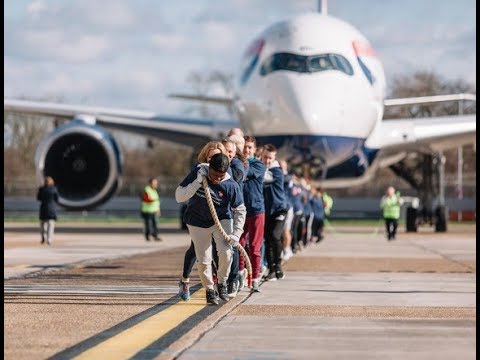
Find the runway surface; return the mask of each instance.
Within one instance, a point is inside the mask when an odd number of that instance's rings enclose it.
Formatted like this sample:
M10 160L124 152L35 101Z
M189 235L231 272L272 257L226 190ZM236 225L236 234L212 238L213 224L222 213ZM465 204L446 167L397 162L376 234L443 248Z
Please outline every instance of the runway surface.
M261 284L261 293L250 294L246 287L232 300L219 306L207 306L195 267L192 279L192 299L185 303L177 295L184 253L190 243L189 234L171 227L162 228L162 242L147 242L143 239L141 224L123 225L97 224L93 226L59 223L53 245L40 245L36 224L4 224L4 357L8 359L340 359L474 359L476 352L476 226L450 224L448 233L436 233L430 228L421 229L419 233L400 233L396 241L386 242L381 226L336 226L332 222L323 241L305 248L285 264L286 279Z

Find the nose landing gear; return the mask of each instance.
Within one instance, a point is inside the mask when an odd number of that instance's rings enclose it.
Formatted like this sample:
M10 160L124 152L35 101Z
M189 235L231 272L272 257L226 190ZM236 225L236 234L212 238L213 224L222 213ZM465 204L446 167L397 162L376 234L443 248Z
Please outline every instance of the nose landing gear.
M447 232L448 210L445 204L445 178L444 174L445 160L443 153L439 152L434 154L419 154L416 158L416 164L405 160L390 166L394 173L408 182L411 186L417 190L421 205L419 209L409 206L406 212L406 228L407 232L416 232L419 225L428 224L435 227L436 232Z

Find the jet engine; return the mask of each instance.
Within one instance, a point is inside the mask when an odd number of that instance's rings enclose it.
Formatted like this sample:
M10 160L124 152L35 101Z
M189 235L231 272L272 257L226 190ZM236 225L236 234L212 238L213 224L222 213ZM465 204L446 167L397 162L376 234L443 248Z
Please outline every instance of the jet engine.
M79 118L57 128L46 137L40 144L36 152L35 159L38 175L42 180L44 176L51 176L54 180L59 193L59 204L68 210L87 210L98 206L110 199L121 186L121 179L123 159L119 147L110 133L94 123L89 123Z

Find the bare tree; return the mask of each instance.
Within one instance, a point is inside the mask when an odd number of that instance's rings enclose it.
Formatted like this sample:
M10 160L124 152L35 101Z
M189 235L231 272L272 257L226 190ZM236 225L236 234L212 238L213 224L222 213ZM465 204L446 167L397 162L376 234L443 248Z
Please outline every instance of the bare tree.
M211 95L213 89L220 88L224 96L231 96L233 92L233 75L224 73L220 71L205 72L199 71L192 71L187 77L186 81L192 88L194 94L203 96L207 95ZM194 114L202 117L219 118L219 114L226 112L227 116L233 117L233 107L227 106L220 111L218 110L221 105L211 104L207 102L199 102L201 101L190 104L190 106L186 108L185 113Z

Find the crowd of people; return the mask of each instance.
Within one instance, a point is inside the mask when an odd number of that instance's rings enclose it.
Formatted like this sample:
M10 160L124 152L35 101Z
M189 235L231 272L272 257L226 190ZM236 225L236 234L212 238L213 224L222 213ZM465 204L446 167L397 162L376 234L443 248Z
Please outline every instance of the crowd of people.
M251 265L252 277L251 292L259 292L260 282L281 280L286 277L282 265L296 253L311 244L320 242L323 238L324 221L329 217L334 200L319 186L315 186L295 172L289 172L287 162L277 158L277 149L272 143L258 147L254 136L244 136L242 129L234 128L221 141L211 141L204 145L197 157L198 162L178 186L175 193L177 202L186 204L183 213L183 222L191 238L190 246L185 252L182 275L179 284L179 296L187 302L190 298L190 276L196 261L202 285L206 290L206 301L210 304L219 304L219 300L228 301L247 285L246 261L238 250L239 243L246 251ZM41 224L41 242L50 245L53 240L54 227L57 217L55 205L58 201L59 196L52 177L46 176L44 185L38 189L37 199L41 202L39 217ZM158 179L150 178L141 195L141 215L144 221L145 240L163 241L158 235L157 218L160 214L160 199L157 191ZM389 187L380 204L385 221L387 240L395 240L402 199L393 187ZM208 204L202 182L206 178L216 216L229 239L225 239L215 223Z
M191 244L185 253L183 271L179 284L179 296L186 301L190 299L190 274L196 261L202 285L206 290L206 303L217 305L220 300L228 301L247 285L247 271L243 257L239 255L238 244L246 249L252 269L252 285L250 291L258 293L261 280L274 281L284 279L285 273L282 264L307 245L323 240L323 223L333 204L332 199L319 187L311 186L309 182L295 174L289 174L286 162L277 160L277 148L272 144L266 144L259 148L254 136L245 136L239 128L233 128L222 141L209 141L198 154L198 162L178 186L175 193L177 202L187 204L182 217L191 237ZM207 203L205 191L202 185L206 177L209 192L221 225L229 238L224 238L215 223Z

